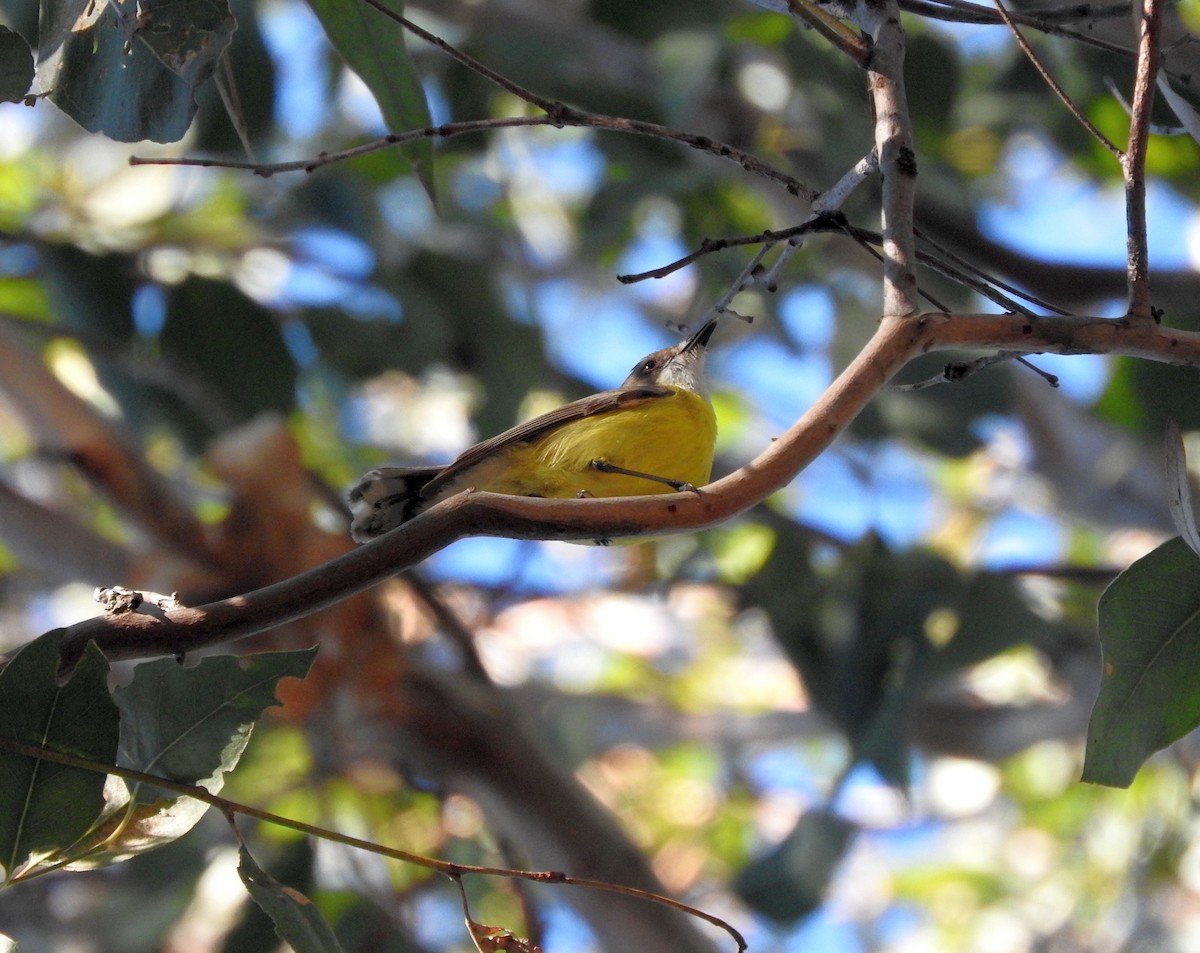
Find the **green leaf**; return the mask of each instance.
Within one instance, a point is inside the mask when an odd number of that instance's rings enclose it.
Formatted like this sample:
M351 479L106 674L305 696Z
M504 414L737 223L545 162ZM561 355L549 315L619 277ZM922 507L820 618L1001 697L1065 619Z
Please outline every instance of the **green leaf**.
M0 673L0 737L111 765L117 753L118 714L107 691L108 662L91 642L66 684L57 684L58 646L64 630L54 630L22 648ZM0 861L10 879L24 867L71 846L93 826L104 808L105 774L0 751Z
M292 888L284 886L271 877L256 864L246 848L242 846L239 851L239 875L252 899L274 922L276 934L297 953L340 953L341 948L330 926L310 899Z
M114 693L121 716L121 734L116 764L188 784L197 784L215 794L223 787L224 774L236 765L248 742L252 727L267 706L278 704L274 692L281 677L305 677L317 650L267 653L241 658L230 656L210 657L189 669L168 658L137 666L132 682ZM104 821L77 850L70 869L88 869L122 861L178 839L192 829L208 810L208 803L158 787L120 783L109 788L110 808Z
M214 794L221 790L225 773L234 767L246 747L253 725L267 706L278 704L274 691L282 677L305 677L316 649L296 652L265 653L244 658L221 656L208 658L188 669L167 658L137 666L131 684L113 692L120 712L120 742L116 764L188 784L198 784ZM78 845L68 869L89 869L121 861L176 840L192 829L208 809L207 803L160 788L111 780L106 818Z
M794 922L820 906L825 891L857 828L852 823L824 810L806 812L786 839L768 854L744 868L735 881L734 889L754 909L780 923Z
M22 36L4 26L0 26L0 102L20 102L28 93L33 81L35 69L32 52L28 44Z
M377 101L388 129L396 133L428 127L431 123L424 92L406 48L406 32L399 24L364 3L341 0L308 0L337 51L369 88ZM431 140L427 138L403 147L402 152L414 168L429 193L433 194L433 149ZM384 4L397 13L403 13L403 4L398 0L383 0Z
M224 774L235 766L247 743L254 723L266 707L279 704L274 692L281 677L305 677L317 650L265 653L247 657L221 656L205 658L195 667L185 667L170 659L160 659L136 667L132 683L113 692L122 719L118 764L180 782L199 785L216 794L222 786Z
M1104 591L1099 604L1099 628L1103 654L1103 674L1100 691L1089 725L1082 780L1119 787L1129 786L1143 762L1152 754L1200 725L1200 688L1195 677L1200 668L1200 558L1179 538L1171 539L1129 567Z
M55 22L55 38L63 36L57 66L49 78L54 103L83 128L126 143L147 139L158 142L177 142L186 132L197 109L196 88L209 78L215 63L228 44L236 24L225 0L141 0L99 0L82 8L68 30L63 22ZM190 17L203 7L205 14L198 29L194 29Z
M147 46L163 65L195 89L212 76L219 58L230 43L237 25L226 0L139 0L136 39Z

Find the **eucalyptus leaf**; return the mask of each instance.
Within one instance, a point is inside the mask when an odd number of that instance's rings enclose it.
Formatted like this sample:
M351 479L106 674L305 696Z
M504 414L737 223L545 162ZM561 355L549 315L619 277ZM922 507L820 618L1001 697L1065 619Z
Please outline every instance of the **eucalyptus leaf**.
M117 754L118 714L107 690L108 663L91 642L66 683L58 684L59 644L64 630L55 630L24 646L0 672L0 737L111 765ZM103 811L106 774L13 753L0 748L0 860L9 879L26 867L70 847L92 827Z
M1137 561L1108 587L1099 602L1099 627L1103 653L1103 672L1100 692L1088 728L1083 780L1123 788L1131 783L1142 764L1150 755L1200 726L1200 685L1195 677L1200 668L1200 559L1181 538L1172 539Z
M28 94L34 78L35 70L32 52L28 44L21 35L0 25L0 102L19 102Z
M423 88L406 49L406 32L398 23L363 2L348 3L343 0L308 0L338 53L363 81L376 99L388 129L395 133L428 127L431 121ZM427 138L403 148L402 152L414 168L428 192L433 195L433 143ZM382 0L383 4L398 14L404 12L400 0Z
M330 926L310 899L297 891L278 882L257 865L244 845L239 852L240 861L238 873L251 897L273 922L277 935L297 953L340 953L341 948Z
M185 667L170 659L160 659L138 666L131 683L113 692L121 714L121 737L118 764L180 782L199 785L214 793L220 790L225 772L233 768L247 744L253 725L266 707L279 704L274 692L282 677L305 677L317 650L265 653L247 657L219 656L206 658L194 667ZM139 800L153 799L158 796L144 791Z
M55 33L64 37L44 70L52 101L83 128L123 142L139 141L176 142L186 133L196 112L195 89L209 78L236 25L225 0L128 0L99 0L80 9L77 18L63 34L63 23L56 22ZM197 24L190 18L204 14ZM48 60L43 48L42 61Z

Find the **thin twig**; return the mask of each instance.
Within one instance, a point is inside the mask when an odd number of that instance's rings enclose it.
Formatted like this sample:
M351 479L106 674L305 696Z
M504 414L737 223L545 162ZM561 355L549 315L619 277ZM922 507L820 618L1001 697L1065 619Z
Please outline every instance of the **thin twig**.
M1035 373L1054 389L1060 386L1059 377L1038 367L1027 359L1013 352L1000 352L967 361L958 361L947 363L943 368L941 373L917 382L889 385L886 390L896 392L909 392L922 390L930 387L958 383L980 371L997 364L1012 361L1020 364Z
M763 273L762 260L774 245L769 243L763 245L753 256L724 294L700 320L700 324L706 322L710 316L724 314L730 306L734 297L751 284Z
M941 259L954 265L964 272L976 275L991 286L1013 296L1021 298L1045 310L1064 315L1069 314L1069 310L1061 308L992 275L986 273L976 266L947 248L941 243L924 233L918 228L914 228L915 234L919 241L933 249ZM1021 310L1019 307L1012 310Z
M848 56L859 66L865 68L869 61L871 50L861 37L857 36L843 23L810 0L787 0L788 10L805 25L813 29L836 48Z
M1131 319L1147 322L1155 321L1149 290L1149 262L1146 220L1145 161L1148 144L1150 116L1156 89L1159 53L1158 37L1161 14L1161 0L1141 0L1140 33L1127 150L1120 156L1125 185L1127 220L1128 313Z
M555 125L549 116L525 116L462 121L398 133L391 133L379 139L351 148L294 161L274 163L257 163L246 161L181 157L153 157L133 156L128 160L131 166L152 165L184 166L207 168L224 168L249 171L265 179L276 174L299 171L310 173L321 167L375 152L392 146L429 138L451 138L459 135L502 128Z
M1044 65L1022 33L1002 0L993 0L998 12L1009 28L1021 49L1042 78L1084 128L1121 162L1123 154L1122 150L1117 146L1094 125L1067 94Z
M878 162L876 153L872 150L843 175L837 182L818 197L813 203L813 211L819 214L829 213L839 210L855 189L872 176L878 172Z
M641 273L617 275L617 280L624 284L631 284L650 279L661 279L693 263L701 258L727 248L758 244L771 244L792 239L810 232L816 232L830 230L832 218L817 217L801 225L779 230L766 230L755 235L740 236L714 239L704 238L696 250L670 263Z
M1040 368L1024 357L1017 357L1016 361L1043 379L1051 387L1057 389L1060 385L1060 381L1057 375L1046 371Z
M164 789L208 804L228 816L241 815L301 833L456 877L469 874L517 879L589 888L640 899L672 908L705 921L723 930L737 943L739 952L745 950L747 945L741 934L730 924L716 916L671 898L641 889L608 882L572 877L558 871L528 871L453 863L386 846L260 809L221 797L198 785L187 784L128 768L112 765L0 736L0 749L25 757L41 760Z
M591 128L638 135L679 143L701 152L735 162L745 171L782 185L788 193L810 203L819 194L798 179L750 153L718 140L650 122L596 113L555 103L553 112L542 116L524 116L455 122L398 133L392 133L371 142L347 149L289 162L256 164L244 161L206 158L131 156L129 165L161 165L244 170L264 178L287 172L312 172L321 167L424 138L444 138L502 128L542 126Z
M1074 4L1055 9L1027 10L1022 12L1010 11L1009 15L1014 22L1046 34L1057 36L1121 56L1131 57L1132 53L1127 47L1099 37L1060 25L1064 22L1108 19L1129 16L1130 10L1128 1L1100 6ZM898 0L900 7L908 13L944 21L988 25L1005 25L1005 21L993 8L964 0Z
M802 225L780 230L768 230L758 234L714 239L705 237L694 251L674 261L642 273L617 276L618 280L626 284L665 277L692 264L703 257L729 248L757 244L786 243L781 262L797 240L808 233L839 232L846 235L882 263L884 257L874 250L883 243L880 233L849 225L839 213L811 219ZM1032 314L1030 309L1002 292L1006 291L1051 311L1067 313L982 272L960 258L935 246L937 254L920 249L915 253L918 262L971 289L981 296L1012 312ZM951 310L921 289L920 294L941 312ZM768 283L773 280L780 261L767 274Z
M779 254L774 262L763 277L763 284L768 292L773 293L778 290L778 278L791 259L803 244L801 237L796 237L784 242Z
M890 392L904 393L924 390L932 387L958 383L980 371L996 364L1012 360L1016 356L1009 352L1000 352L968 361L958 361L947 363L939 374L918 381L902 384L889 384L885 389Z
M773 167L753 154L707 137L682 132L658 124L588 112L541 96L507 79L464 52L384 6L376 0L366 0L371 6L428 42L432 43L462 64L501 88L545 111L554 126L581 126L633 133L681 142L696 149L738 162L747 171L783 184L790 194L802 197L811 202L817 193L793 177Z

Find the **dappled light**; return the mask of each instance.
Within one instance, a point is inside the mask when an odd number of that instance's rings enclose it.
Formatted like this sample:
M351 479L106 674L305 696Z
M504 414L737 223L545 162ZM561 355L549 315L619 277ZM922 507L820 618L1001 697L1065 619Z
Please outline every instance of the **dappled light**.
M1200 359L1200 158L1194 10L1143 0L1128 4L976 5L955 0L628 2L312 0L0 2L0 866L0 935L35 953L308 951L1006 953L1200 949L1199 537L1190 488L1200 443L1196 380Z

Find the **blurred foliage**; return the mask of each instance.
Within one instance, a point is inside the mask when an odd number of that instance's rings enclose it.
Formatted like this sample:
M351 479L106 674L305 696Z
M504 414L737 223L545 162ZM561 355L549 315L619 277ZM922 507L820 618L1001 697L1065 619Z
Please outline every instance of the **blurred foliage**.
M435 556L420 573L257 639L254 649L322 645L310 676L278 686L285 707L260 723L225 794L265 809L413 852L487 866L559 867L557 821L581 838L599 801L612 834L585 853L641 859L666 890L730 919L758 950L1046 950L1194 948L1200 845L1190 811L1198 752L1187 722L1161 739L1186 735L1116 792L1079 784L1087 720L1102 677L1094 614L1101 587L1172 532L1156 449L1164 420L1197 429L1194 371L1120 359L1089 365L1067 397L1021 366L989 367L956 385L882 392L835 446L770 503L708 533L620 550L469 540ZM796 225L808 209L729 161L666 141L597 130L509 129L442 138L268 177L241 170L128 165L129 155L217 157L258 163L309 160L414 127L528 113L529 107L364 5L255 0L204 3L58 2L0 6L0 498L0 618L8 649L92 613L91 587L122 582L200 602L289 577L348 549L340 489L382 460L436 461L553 403L618 383L633 360L695 320L738 279L753 250L730 248L664 280L621 286L612 277L664 264L713 239ZM864 76L813 33L751 2L410 3L405 14L537 95L720 139L824 190L868 152L873 132ZM997 210L1058 213L1081 242L1113 221L1102 202L1120 188L1120 168L1062 108L1001 26L951 25L906 14L908 88L919 155L921 232L995 275L1072 310L1121 308L1123 223L1101 265L1041 261L988 231ZM813 235L776 276L740 294L713 347L723 472L742 465L789 425L867 340L879 316L879 264L846 236ZM0 929L28 950L261 950L275 945L274 927L246 899L228 830L208 817L178 841L105 871L35 878L0 891ZM455 888L427 871L244 822L248 877L284 923L312 900L345 950L464 950L469 942ZM615 906L589 911L573 892L468 878L471 916L565 952L604 942ZM1127 90L1128 56L1028 30L1034 44L1089 118L1121 142L1127 114L1104 80ZM1191 137L1152 138L1151 183L1194 219L1200 160ZM1200 323L1200 281L1179 256L1154 275L1155 300L1175 328ZM1164 67L1182 97L1197 103L1194 37L1170 17ZM1093 43L1129 43L1129 11L1061 9ZM976 293L928 271L921 284L948 309L981 310ZM85 830L104 792L94 776L58 821ZM878 229L877 194L869 182L843 208L853 225ZM155 17L194 19L193 46L156 44ZM1188 708L1192 667L1162 668L1166 693ZM926 381L963 354L914 361L902 381ZM40 847L6 827L6 869ZM82 676L103 708L103 664L90 656ZM1056 199L1078 189L1095 200L1081 215ZM1142 687L1138 718L1165 707ZM113 676L144 688L155 668Z

